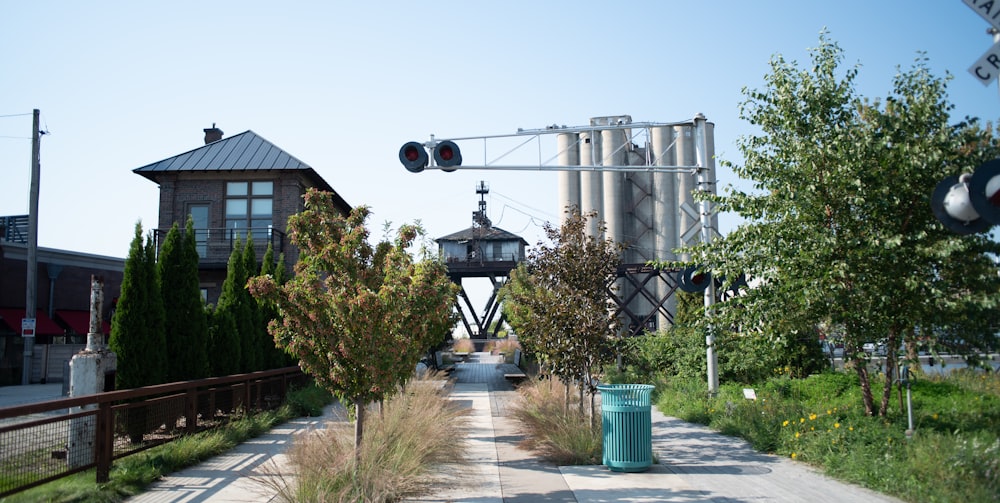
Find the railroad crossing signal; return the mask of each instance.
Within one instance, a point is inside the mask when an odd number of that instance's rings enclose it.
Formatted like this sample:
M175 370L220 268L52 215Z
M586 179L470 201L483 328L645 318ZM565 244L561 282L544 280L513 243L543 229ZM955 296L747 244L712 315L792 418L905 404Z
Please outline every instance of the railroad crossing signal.
M971 174L947 177L935 187L931 197L931 207L935 216L952 232L965 235L987 231L993 225L1000 225L1000 158L982 164Z
M428 166L429 160L433 158L435 166L446 172L454 172L462 163L462 157L460 149L457 144L450 140L436 141L432 140L424 144L414 141L407 142L400 148L399 155L400 161L409 172L420 173ZM432 155L429 155L427 149L431 149Z

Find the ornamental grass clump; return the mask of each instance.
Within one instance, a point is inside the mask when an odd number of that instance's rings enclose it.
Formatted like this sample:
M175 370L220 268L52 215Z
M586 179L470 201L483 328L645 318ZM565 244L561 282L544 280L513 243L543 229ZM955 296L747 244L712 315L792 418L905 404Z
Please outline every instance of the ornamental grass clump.
M557 465L584 465L601 463L602 435L602 428L599 416L592 424L590 416L579 412L579 391L573 387L567 391L564 385L554 380L550 379L541 381L533 380L519 386L519 398L512 408L512 416L521 424L525 439L520 446L536 452L540 457Z
M288 454L295 478L289 482L278 477L279 498L289 502L390 502L427 493L436 481L435 468L441 464L462 462L465 449L462 441L456 438L456 430L460 432L465 412L444 396L439 380L427 379L411 381L402 392L385 401L380 412L376 406L371 408L366 433L362 442L358 465L355 458L353 428L347 421L330 423L324 430L311 432L297 439Z
M475 347L473 342L468 338L459 338L454 341L452 348L452 352L459 352L470 353L475 352Z

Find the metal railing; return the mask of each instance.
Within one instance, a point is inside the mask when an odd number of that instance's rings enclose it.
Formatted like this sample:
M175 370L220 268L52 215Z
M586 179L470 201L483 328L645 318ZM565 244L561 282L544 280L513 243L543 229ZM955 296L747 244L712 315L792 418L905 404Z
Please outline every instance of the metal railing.
M0 239L10 242L23 243L27 243L28 233L28 225L29 215L17 215L15 216L4 216L0 217Z
M273 409L282 404L291 385L305 385L309 379L297 366L280 369L101 393L80 397L60 399L0 409L0 498L85 470L96 468L96 483L109 481L112 461L171 441L190 434L224 425L241 411Z
M245 244L248 235L252 236L255 252L259 261L270 243L275 255L285 251L286 234L272 227L261 227L259 228L217 228L195 229L195 240L199 256L203 261L214 262L227 262L237 240ZM155 237L157 250L161 247L166 236L170 229L155 229Z

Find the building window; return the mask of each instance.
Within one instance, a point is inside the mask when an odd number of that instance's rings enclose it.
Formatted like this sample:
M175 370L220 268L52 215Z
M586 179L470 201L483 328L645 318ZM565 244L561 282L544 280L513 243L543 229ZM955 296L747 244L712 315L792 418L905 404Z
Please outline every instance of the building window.
M194 236L199 257L205 257L207 253L207 244L209 237L209 205L201 203L193 203L188 206L188 213L191 217L193 221Z
M245 239L248 228L256 241L263 241L268 239L272 225L273 201L273 181L255 181L253 182L227 182L225 210L226 214L226 227L231 237Z

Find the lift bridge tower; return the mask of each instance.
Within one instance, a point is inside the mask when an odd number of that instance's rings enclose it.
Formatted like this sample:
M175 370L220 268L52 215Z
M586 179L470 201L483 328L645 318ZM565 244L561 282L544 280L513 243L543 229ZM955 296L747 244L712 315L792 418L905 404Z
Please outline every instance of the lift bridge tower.
M485 195L489 193L489 185L484 181L480 181L475 189L480 198L478 209L472 213L472 227L437 239L440 255L446 263L449 276L461 288L456 306L466 330L474 341L496 338L504 320L498 297L499 289L505 284L511 271L525 258L526 241L518 236L494 226L487 215ZM493 285L492 291L482 312L476 311L462 283L466 278L487 278Z
M629 336L672 325L676 308L675 291L703 292L706 309L710 309L716 298L716 281L694 267L681 270L658 269L647 265L650 261L686 261L688 257L676 254L687 246L711 242L717 231L717 219L710 201L694 197L697 192L715 194L714 125L699 113L693 119L676 122L633 122L629 115L593 117L588 125L571 127L554 125L539 129L518 129L515 134L453 138L406 142L399 151L400 161L409 172L418 173L431 168L449 172L462 169L558 171L558 203L561 211L575 207L584 213L595 212L597 216L589 235L625 244L618 276L608 289ZM706 337L709 389L714 394L718 386L714 340L711 329ZM476 142L482 142L483 164L464 163L460 146L473 147ZM518 151L533 153L537 145L538 163L516 163L508 161ZM605 222L606 231L598 236L598 222ZM468 249L460 249L461 257L468 257ZM504 140L514 147L505 150ZM452 244L458 246L459 236Z

